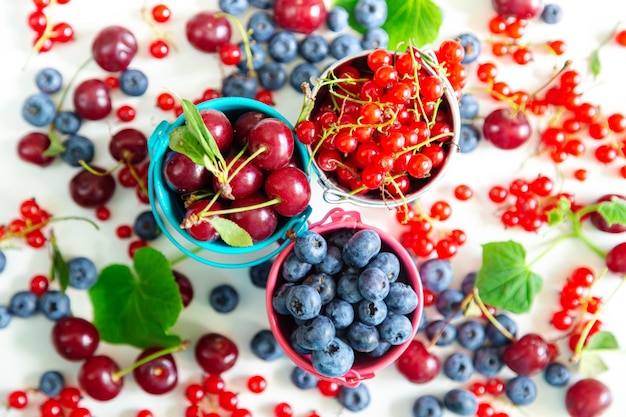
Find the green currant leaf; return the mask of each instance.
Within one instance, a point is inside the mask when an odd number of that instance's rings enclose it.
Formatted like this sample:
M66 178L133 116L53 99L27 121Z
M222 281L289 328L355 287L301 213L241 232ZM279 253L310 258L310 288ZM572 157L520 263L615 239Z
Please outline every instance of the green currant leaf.
M176 322L183 307L178 287L174 279L170 263L160 252L150 247L143 247L136 252L133 260L134 272L126 265L112 264L102 270L97 281L88 291L93 307L93 323L99 330L101 339L110 343L131 345L142 349L154 346L170 347L181 343L182 339L176 335L168 334L169 330Z
M548 211L547 215L548 219L548 226L555 226L563 222L572 214L571 207L571 202L566 198L562 198L557 201L556 207Z
M247 231L242 228L236 223L231 220L221 217L214 216L208 220L220 236L220 237L227 245L235 247L243 247L252 246L253 242L251 237Z
M204 150L200 143L190 132L187 126L183 125L173 129L170 133L170 141L169 146L172 150L185 155L191 159L195 163L199 165L204 165Z
M615 336L611 332L605 331L600 331L587 340L587 344L584 349L586 352L595 351L619 350L619 345Z
M581 374L586 377L591 378L595 377L608 370L609 369L607 365L603 359L596 353L592 352L583 352L583 353L578 363L579 369L578 369Z
M51 282L58 278L61 291L65 292L69 284L69 269L68 265L63 256L58 245L56 238L52 232L50 237L51 251L51 265L50 276Z
M475 285L483 302L494 307L504 309L514 313L523 313L529 311L535 298L542 286L542 278L528 267L525 260L526 252L522 245L513 241L506 241L502 242L491 242L483 245L482 266L478 272Z
M610 201L600 203L598 207L597 211L603 218L607 223L610 227L615 224L626 225L626 203L623 199L615 198Z
M602 67L599 55L599 49L596 49L591 55L589 59L590 61L590 70L595 80L596 77L597 78L601 71Z

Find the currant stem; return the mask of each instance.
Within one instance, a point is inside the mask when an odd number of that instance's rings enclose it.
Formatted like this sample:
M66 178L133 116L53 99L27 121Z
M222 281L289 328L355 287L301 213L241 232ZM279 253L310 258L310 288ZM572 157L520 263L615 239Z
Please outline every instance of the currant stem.
M546 88L554 81L573 64L571 60L566 60L566 61L560 69L546 82L534 91L531 95L532 98L536 97L540 92Z
M464 298L459 304L459 306L455 309L454 313L449 316L445 321L445 325L441 326L441 327L431 340L428 346L426 346L426 350L430 349L434 346L445 330L445 329L452 321L456 315L460 311L464 311L468 303L472 301L473 295L472 293L468 293Z
M88 218L77 216L66 216L62 217L53 217L46 221L33 225L29 225L22 230L16 233L11 233L9 232L0 238L0 242L14 238L20 237L24 237L28 234L34 231L41 229L46 226L52 223L61 221L70 220L81 220L86 222L90 224L97 230L99 230L99 226L94 222Z
M242 37L242 41L244 45L244 53L246 57L248 70L248 76L253 79L256 75L253 64L253 57L250 45L251 45L248 35L248 33L239 20L235 17L227 13L216 13L215 16L218 17L225 17L232 22L240 33Z
M123 368L116 372L112 374L112 380L116 382L118 381L125 375L137 368L149 362L162 356L186 349L191 345L191 340L186 340L181 343L177 345L167 348L162 349L141 359L127 367Z
M508 339L513 342L517 342L517 338L508 331L491 313L487 308L480 298L478 289L474 288L472 293L474 300L482 312L488 320L490 322L494 325L494 327Z

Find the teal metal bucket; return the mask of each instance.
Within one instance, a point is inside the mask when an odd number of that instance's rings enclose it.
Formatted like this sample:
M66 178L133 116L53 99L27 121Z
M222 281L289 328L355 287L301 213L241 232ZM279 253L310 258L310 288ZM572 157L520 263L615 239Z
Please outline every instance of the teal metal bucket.
M151 157L148 175L148 189L151 209L162 232L180 251L191 258L208 265L223 268L244 268L258 264L275 256L290 243L291 237L307 227L306 222L312 211L310 206L303 212L280 223L272 236L267 239L245 247L236 247L230 246L221 241L200 241L195 239L179 226L183 219L185 212L178 195L169 189L165 182L162 171L163 160L169 149L170 132L185 123L184 115L180 115L174 122L162 121L153 132L148 141L148 149ZM275 109L256 100L239 97L224 97L203 102L197 105L198 110L213 109L224 112L231 121L243 113L250 111L258 111L281 120L291 128L291 123ZM308 159L307 153L303 145L294 137L294 153L304 168Z

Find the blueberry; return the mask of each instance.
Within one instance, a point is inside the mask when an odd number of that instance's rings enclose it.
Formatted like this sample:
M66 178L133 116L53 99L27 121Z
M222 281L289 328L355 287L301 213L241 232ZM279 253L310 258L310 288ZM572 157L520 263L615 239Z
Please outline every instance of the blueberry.
M87 289L94 285L98 278L98 271L93 261L86 257L75 257L69 260L67 264L69 271L69 285L74 288L81 289Z
M12 318L12 316L11 312L9 308L5 306L0 306L0 329L6 328L10 323Z
M283 283L278 289L275 293L272 298L272 306L274 310L277 314L286 315L291 314L287 308L286 303L286 296L291 289L295 286L293 283Z
M6 255L3 251L0 250L0 273L1 273L5 270L7 262Z
M418 268L419 274L424 288L430 291L438 293L449 287L450 284L453 278L453 271L450 262L446 260L437 258L431 258L421 263Z
M344 263L349 266L354 266L360 268L366 266L380 251L382 243L380 237L376 231L369 229L362 229L352 235L348 241L346 241L342 249L342 255Z
M481 50L481 43L479 39L474 34L468 33L464 33L457 36L456 40L457 39L463 47L465 52L461 64L469 64L477 60L480 54Z
M426 314L426 309L423 309L422 312L419 323L417 333L418 331L418 333L426 330L429 323L428 318Z
M354 320L355 315L354 310L351 304L346 301L339 299L334 299L328 303L325 307L325 314L333 323L336 329L340 329L347 328Z
M146 91L148 87L148 79L146 75L142 71L135 69L126 69L120 73L119 78L119 87L122 92L129 96L139 96L143 95Z
M271 9L274 5L275 0L249 0L250 5L257 8L262 9Z
M351 368L354 362L354 350L339 338L335 338L325 349L313 351L311 354L311 362L315 370L322 375L329 377L339 377L345 375Z
M251 33L251 38L259 42L265 42L270 39L272 35L276 32L276 24L274 19L269 12L257 11L250 16L247 24L247 28Z
M296 387L300 389L305 390L316 388L319 380L317 377L297 366L295 366L290 374L290 378L292 382Z
M255 42L250 44L250 51L252 59L252 68L256 70L260 69L265 62L267 55L264 48L260 44ZM237 66L244 73L248 71L248 58L245 51L245 47L242 41L239 45L241 52L241 59Z
M337 289L336 287L337 296L349 303L355 303L360 301L364 298L359 291L358 286L358 281L359 275L355 273L345 273L340 276L337 282Z
M304 83L308 84L311 89L313 87L313 83L315 79L319 78L320 74L319 69L315 65L308 62L301 62L294 67L291 72L289 79L290 84L296 91L300 92L304 91L302 87Z
M65 149L60 155L63 161L69 165L75 167L81 166L80 162L82 161L88 165L93 160L95 151L93 142L89 139L81 135L71 134L62 142Z
M49 125L54 119L56 113L56 109L53 101L46 93L37 93L26 98L22 108L22 117L30 124L37 127L43 127Z
M145 210L137 215L134 222L133 230L138 237L143 240L147 241L151 241L156 239L161 235L161 231L156 221L154 214L151 210Z
M367 352L368 356L375 358L377 358L381 357L388 352L392 346L390 343L380 340L376 348L370 352Z
M291 251L287 256L284 261L281 270L281 275L286 281L291 282L297 282L304 278L313 266L309 263L301 261L295 253Z
M268 53L273 60L277 62L285 63L293 61L296 58L298 50L298 43L294 34L287 31L276 32L268 41L267 48Z
M393 282L397 280L400 272L400 262L398 257L394 254L390 252L380 252L366 265L369 267L373 267L381 269L387 276L389 282Z
M282 357L283 357L284 353L272 332L267 329L262 329L253 336L250 342L250 347L253 354L264 361L273 361Z
M283 87L287 81L287 73L283 65L277 62L267 62L256 71L260 86L271 91L277 90Z
M546 382L550 385L556 387L562 387L566 386L569 382L570 378L570 372L569 368L561 363L557 362L550 362L544 370L543 375Z
M325 348L335 337L335 328L331 319L323 315L319 315L311 319L306 321L296 328L296 341L303 348L311 350L317 350Z
M460 307L462 302L465 298L465 296L461 291L456 289L448 288L441 292L438 296L435 304L437 311L441 314L446 318L450 318L452 317L456 318L461 317L463 313Z
M50 320L55 321L66 316L70 315L70 300L66 293L56 290L49 290L40 296L38 300L38 305L43 314Z
M380 339L393 345L399 345L410 339L413 333L411 321L405 316L400 314L389 313L383 321L378 327Z
M345 33L339 35L332 40L329 47L331 55L336 59L340 59L356 54L362 50L360 40L354 35L349 33Z
M33 315L37 310L37 296L33 293L29 291L21 291L14 293L9 302L9 309L12 315L23 318L27 318Z
M295 319L307 320L312 318L319 314L322 305L321 296L315 288L307 285L297 285L288 291L285 299L286 307Z
M376 326L380 324L387 316L388 310L387 306L383 300L376 301L362 300L358 305L357 310L358 316L360 321L364 323L372 326Z
M502 333L496 327L493 323L489 322L486 328L486 334L487 338L493 346L504 346L512 343L513 342ZM505 314L499 314L494 317L512 336L516 336L517 332L517 325L513 319L509 316Z
M273 264L273 260L266 260L258 264L254 265L249 268L249 276L252 283L255 287L262 288L266 288L267 283L269 276L269 274Z
M477 273L475 272L471 272L467 274L466 274L461 283L461 291L466 295L472 293L474 288L477 275Z
M316 63L321 61L328 56L329 50L329 44L323 36L315 34L311 34L300 41L298 45L298 52L305 60L311 63Z
M314 265L320 263L326 255L327 247L327 242L319 233L312 231L306 231L296 237L295 242L293 247L293 251L300 261Z
M527 376L523 376L519 375L511 379L506 383L505 394L514 405L523 406L528 405L535 401L537 394L537 387L533 379Z
M471 377L474 370L472 359L469 355L463 352L454 352L445 359L442 366L443 373L450 379L454 381L463 382L467 381Z
M237 307L239 300L239 294L235 288L228 284L222 284L215 287L210 291L209 300L210 305L219 313L228 313L233 311Z
M457 333L455 327L451 324L447 323L443 320L435 320L427 324L426 330L425 328L428 339L432 341L436 337L438 337L435 344L439 346L447 346L451 344L455 341Z
M249 6L248 0L219 0L219 3L218 3L220 10L231 15L236 16L243 14Z
M474 151L478 147L481 137L481 132L477 127L470 123L461 123L459 134L459 149L461 153L468 153Z
M52 94L58 92L62 88L63 82L63 78L61 73L57 70L53 68L44 68L37 73L35 77L35 82L37 86L42 93L48 94Z
M328 29L334 32L340 32L348 26L349 20L349 13L344 7L340 6L335 6L327 12L326 22Z
M322 304L326 304L335 298L336 292L336 283L332 276L322 272L309 275L302 283L305 285L311 286L316 289L320 295Z
M479 104L478 100L474 94L470 93L464 93L459 100L459 107L460 115L461 119L470 120L475 118L478 116L479 108Z
M289 337L289 340L291 348L297 353L303 355L310 355L312 351L310 349L306 349L298 344L297 341L296 333L292 331Z
M436 397L432 395L422 395L416 399L413 405L412 411L413 413L413 417L443 417L443 403Z
M364 298L371 301L376 301L383 300L389 293L390 284L385 273L381 270L377 268L367 268L360 274L357 282L359 291Z
M560 5L553 3L547 3L544 7L542 12L540 16L541 20L548 24L554 24L559 23L562 19L563 15L563 11Z
M65 111L59 111L55 116L53 121L55 129L60 132L66 134L74 134L78 132L82 124L82 119L73 111L63 110Z
M234 73L224 78L222 85L222 95L226 97L242 97L254 99L257 91L257 82L255 78L245 75L245 73Z
M473 357L474 369L479 373L487 377L495 377L500 371L504 365L501 348L496 346L483 346L476 349Z
M461 346L469 350L474 350L482 346L486 338L485 328L482 323L477 320L467 320L459 325L457 328L457 340Z
M381 48L387 48L389 41L389 36L386 30L380 27L374 27L366 30L363 35L361 41L361 45L362 49L367 50Z
M353 11L353 17L362 27L369 28L379 27L384 24L387 18L388 10L386 1L382 0L358 0Z
M364 383L361 383L355 387L341 386L337 398L340 404L349 411L356 412L362 411L369 406L371 399L369 391L367 387Z
M389 310L395 313L404 315L412 313L417 307L419 302L416 294L412 287L407 284L400 282L392 282L387 296L384 300Z
M478 405L476 397L472 392L462 389L453 389L445 393L443 401L446 408L456 414L466 416L474 416L478 408Z
M357 321L356 321L350 325L347 330L347 341L351 348L358 352L370 352L376 348L380 340L380 336L376 327Z
M323 260L319 263L315 265L315 269L320 272L323 272L327 274L332 275L339 273L343 269L344 263L343 265L342 253L341 249L335 246L329 245L327 248L326 255Z
M39 381L38 390L48 397L55 397L59 395L65 385L65 381L63 376L60 372L52 370L53 371L47 371L42 374Z
M347 241L353 236L355 232L349 229L340 229L330 233L326 236L327 244L336 246L342 250Z

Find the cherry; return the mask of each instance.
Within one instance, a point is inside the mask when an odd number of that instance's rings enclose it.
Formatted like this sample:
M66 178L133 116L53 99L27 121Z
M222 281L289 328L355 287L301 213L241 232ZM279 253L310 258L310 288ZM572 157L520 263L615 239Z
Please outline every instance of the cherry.
M545 368L550 360L547 342L538 334L529 333L519 339L506 347L503 353L503 360L507 366L519 375L527 376L536 374Z
M498 148L508 150L517 148L527 142L532 133L530 123L526 115L523 111L517 111L510 108L499 108L488 114L483 123L483 136Z
M618 244L614 247L607 253L606 258L606 264L609 270L617 274L626 274L626 242Z
M314 31L318 28L325 22L327 13L324 0L275 0L273 9L276 22L280 27L290 31L308 34Z
M69 185L70 194L74 202L80 206L86 208L96 208L104 205L110 200L114 193L116 183L114 178L110 173L106 173L104 169L97 167L90 167L93 172L82 169L71 178Z
M249 153L255 156L254 161L260 168L273 171L286 166L291 160L294 150L294 139L291 130L288 125L279 119L275 118L264 118L254 125L250 131L248 137Z
M172 270L173 275L176 283L179 289L180 294L183 307L187 307L191 302L194 295L194 291L192 283L186 275L176 270Z
M218 202L216 201L211 204L210 200L199 200L190 205L187 210L185 215L185 219L182 224L192 238L201 241L212 241L217 239L219 235L215 228L211 225L207 216L202 216L200 213L206 210L213 211L222 210L223 206Z
M220 47L230 41L231 35L231 27L227 17L217 17L216 13L203 11L192 16L186 23L186 37L191 45L201 51L212 53L217 52Z
M142 389L148 393L158 395L169 392L176 387L178 380L178 373L176 363L172 354L165 354L133 369L133 375L136 382ZM135 361L138 361L163 349L160 347L152 347L142 351Z
M626 225L616 223L609 226L602 216L597 212L592 212L589 217L590 220L594 227L602 231L610 233L619 233L626 232ZM596 203L598 203L610 201L614 198L621 200L626 202L626 196L617 194L605 194L596 200Z
M93 58L100 67L106 71L113 72L123 71L127 68L137 52L137 42L135 37L131 31L121 26L113 25L101 29L96 36L92 44L91 51Z
M409 381L416 383L425 383L434 379L440 373L441 363L438 357L430 353L425 347L421 341L417 340L413 340L395 363L397 368Z
M530 19L536 17L542 12L544 5L544 0L492 0L492 5L497 14L505 18L510 17L518 19Z
M208 333L201 336L198 340L195 347L195 357L197 362L206 373L218 375L228 370L234 366L238 357L238 349L235 343L227 337L217 333Z
M118 365L109 356L101 355L96 355L86 359L79 370L78 377L78 382L80 387L86 394L99 401L107 401L113 399L120 393L123 386L123 378L115 376L120 369Z
M203 122L213 137L220 151L224 155L230 151L233 139L233 129L230 121L224 113L218 110L212 109L206 109L199 111Z
M265 192L268 198L273 199L279 199L280 203L273 206L274 210L279 214L288 217L293 217L303 212L307 207L311 198L311 188L307 177L302 170L291 166L287 166L271 172L266 179L265 184Z
M211 179L212 175L205 167L194 162L187 156L178 152L171 151L166 154L162 167L162 173L166 184L172 191L181 194L205 188Z
M134 128L124 128L114 134L109 142L109 152L115 161L124 161L127 163L136 164L144 160L147 155L147 138L141 131Z
M233 164L229 170L229 178L227 184L220 184L218 179L214 175L212 183L213 188L216 192L221 190L224 198L236 200L255 193L260 190L264 182L264 175L262 170L252 161L244 163L244 158L240 158L236 160L227 160L227 164Z
M20 159L26 162L34 164L43 167L49 166L54 161L55 157L53 156L47 156L43 154L47 150L51 143L49 137L45 133L37 132L32 132L21 137L17 144L17 152Z
M73 101L75 111L81 118L89 120L101 120L110 114L112 110L111 98L109 93L109 89L104 81L97 79L88 79L79 84L74 91Z
M99 344L100 338L97 328L89 321L76 316L66 316L56 321L52 329L51 336L52 344L59 355L68 360L73 361L79 361L91 357L95 352Z
M567 390L565 398L565 405L568 412L571 417L597 417L604 413L610 406L612 402L612 396L609 388L599 380L591 378L586 378L579 381L570 386Z
M259 242L265 240L271 236L276 229L278 222L278 217L272 205L233 213L229 215L229 219L236 223L242 228L247 231L254 242ZM243 209L266 203L268 198L260 194L255 193L235 200L230 207L232 209L242 208Z

